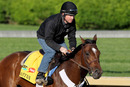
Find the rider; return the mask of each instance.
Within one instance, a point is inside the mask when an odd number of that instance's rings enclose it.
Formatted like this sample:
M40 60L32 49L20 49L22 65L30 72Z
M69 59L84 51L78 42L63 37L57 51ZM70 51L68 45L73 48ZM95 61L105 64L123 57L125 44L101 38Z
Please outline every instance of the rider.
M63 3L63 5L62 5L60 13L58 14L53 15L46 19L41 25L38 31L37 32L38 41L45 53L42 60L40 65L38 69L38 73L39 72L36 78L36 83L40 84L45 82L45 78L44 76L48 68L49 64L49 63L55 54L57 50L58 51L59 51L65 54L68 52L67 49L67 47L64 41L64 37L67 35L68 35L69 45L71 50L74 50L76 46L76 36L75 38L76 31L75 20L75 16L77 13L77 9L76 5L72 2L68 2L70 1Z

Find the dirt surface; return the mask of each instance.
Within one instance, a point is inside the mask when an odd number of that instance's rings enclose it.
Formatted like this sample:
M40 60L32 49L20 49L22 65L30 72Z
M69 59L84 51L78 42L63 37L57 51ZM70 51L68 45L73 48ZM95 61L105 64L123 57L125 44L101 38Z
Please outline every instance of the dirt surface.
M90 85L93 85L89 87L130 87L130 77L101 77L100 79L96 80L91 77L86 77Z

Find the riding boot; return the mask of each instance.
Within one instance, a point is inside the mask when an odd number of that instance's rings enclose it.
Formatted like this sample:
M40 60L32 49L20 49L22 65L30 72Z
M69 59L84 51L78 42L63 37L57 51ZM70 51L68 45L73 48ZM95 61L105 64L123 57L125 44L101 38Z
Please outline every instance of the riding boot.
M37 75L36 79L36 83L40 85L44 85L42 84L47 85L48 82L47 81L45 77L45 73L41 72L40 71Z

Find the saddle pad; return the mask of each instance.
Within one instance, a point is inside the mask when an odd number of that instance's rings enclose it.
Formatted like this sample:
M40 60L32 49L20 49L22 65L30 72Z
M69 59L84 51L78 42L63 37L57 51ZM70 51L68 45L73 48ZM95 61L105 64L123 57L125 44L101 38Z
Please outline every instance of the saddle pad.
M38 70L37 72L39 66L40 66L41 61L43 57L43 55L38 51L34 51L36 52L32 52L28 57L21 69L20 74L19 76L32 83L34 84L37 82L35 82L37 74L38 74Z

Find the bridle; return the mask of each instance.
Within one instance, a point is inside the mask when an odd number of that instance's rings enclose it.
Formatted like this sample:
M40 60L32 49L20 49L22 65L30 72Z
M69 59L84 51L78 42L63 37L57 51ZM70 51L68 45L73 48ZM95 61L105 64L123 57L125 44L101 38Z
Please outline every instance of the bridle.
M81 51L82 49L82 53L81 58L82 58L83 55L83 59L87 67L84 66L78 63L73 59L69 59L76 64L81 68L88 71L90 76L91 76L91 72L92 68L90 67L91 63L98 61L99 60L95 59L92 61L88 63L85 58L84 47L86 46L84 44L80 45L82 46ZM81 64L83 62L82 59L81 60ZM87 45L89 45L88 43ZM92 45L91 43L90 45Z
M81 46L82 53L81 56L81 59L82 57L83 55L83 60L84 60L87 67L86 67L82 65L81 65L83 61L82 60L82 59L81 60L81 64L80 64L73 59L69 59L76 64L81 68L88 71L89 75L92 76L91 73L92 68L90 66L91 63L98 61L99 60L95 59L92 61L88 63L85 58L84 48L85 46L83 43ZM89 83L87 79L85 77L83 82L86 81L86 85L89 87ZM80 86L75 86L78 87Z

